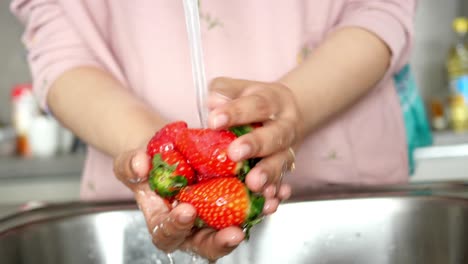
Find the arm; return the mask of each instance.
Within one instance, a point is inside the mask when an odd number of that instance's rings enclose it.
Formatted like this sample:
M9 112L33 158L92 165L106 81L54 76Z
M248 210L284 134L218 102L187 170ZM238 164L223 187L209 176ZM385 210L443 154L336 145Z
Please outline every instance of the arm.
M299 66L283 77L281 81L293 91L304 120L304 134L308 134L324 122L347 108L372 89L375 85L385 74L390 64L391 54L387 45L375 35L363 29L350 27L341 29L330 35L320 47Z
M284 76L281 81L292 90L296 98L304 118L304 133L310 133L318 126L338 113L343 111L372 89L379 81L392 75L407 62L412 44L413 26L413 19L416 9L417 0L405 1L347 0L341 18L332 32L304 63Z
M300 143L303 137L309 134L339 113L344 111L373 89L379 89L378 82L389 78L407 62L412 41L412 21L415 10L416 1L378 0L347 0L342 15L328 35L303 63L284 75L278 82L269 83L221 78L212 81L209 103L212 110L209 119L210 127L221 128L255 122L264 122L264 126L238 139L231 144L229 154L232 159L239 160L254 157L263 157L262 161L257 164L248 175L246 180L254 190L275 194L280 198L288 196L289 192L284 189L276 187L284 171L285 164L292 168L294 156L289 148Z
M43 108L48 108L58 120L90 145L115 158L117 154L133 149L142 147L156 130L164 124L163 119L142 103L117 81L115 72L111 72L102 61L102 52L100 58L91 50L67 18L61 2L57 0L16 0L11 2L11 10L25 26L22 39L28 52L28 60L33 76L34 90ZM82 14L77 10L75 15L82 15L85 20L87 15ZM96 29L89 27L90 32Z
M136 98L109 74L97 68L89 67L78 67L65 72L52 84L47 97L47 102L50 109L59 120L73 131L83 140L115 158L119 154L129 150L143 147L157 130L165 124L165 120Z
M234 227L214 232L208 229L203 229L195 233L191 232L196 214L195 208L187 204L180 204L170 211L160 196L151 190L146 180L149 170L148 157L145 152L146 143L156 130L166 122L161 117L141 101L118 81L118 74L104 67L102 63L88 47L63 13L63 6L59 0L16 0L11 3L12 12L27 26L23 36L23 41L28 51L29 64L32 70L35 92L43 108L47 108L64 124L89 144L99 149L112 157L114 162L113 167L115 176L133 192L137 203L143 213L154 243L162 250L171 251L180 248L191 250L197 249L198 254L213 258L218 258L231 252L244 238L242 230ZM103 177L114 177L111 172Z

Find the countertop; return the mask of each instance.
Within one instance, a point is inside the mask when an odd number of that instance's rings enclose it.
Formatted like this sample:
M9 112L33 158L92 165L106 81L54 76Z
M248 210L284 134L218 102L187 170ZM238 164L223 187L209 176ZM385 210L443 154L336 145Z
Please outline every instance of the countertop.
M80 178L85 158L85 153L80 153L56 156L49 158L40 158L25 159L14 157L0 157L0 218L24 208L26 201L33 201L32 206L37 199L55 202L77 199L79 195ZM417 165L416 174L411 177L412 182L442 181L453 180L463 180L468 181L468 159L468 134L455 134L448 132L434 133L434 145L429 147L421 148L416 151L415 156Z
M82 153L78 153L76 154L66 154L55 156L48 158L31 158L7 157L0 158L0 179L18 179L30 177L52 177L56 176L65 177L80 177L86 155Z
M17 204L0 204L0 220L5 217L19 211L21 205Z
M36 178L39 177L79 177L82 171L86 153L80 152L75 154L65 154L47 158L33 158L27 159L16 157L0 157L0 180L5 179L18 179L30 177ZM434 142L433 146L417 149L415 155L415 160L424 160L438 158L468 157L468 134L456 134L449 132L438 132L434 134Z

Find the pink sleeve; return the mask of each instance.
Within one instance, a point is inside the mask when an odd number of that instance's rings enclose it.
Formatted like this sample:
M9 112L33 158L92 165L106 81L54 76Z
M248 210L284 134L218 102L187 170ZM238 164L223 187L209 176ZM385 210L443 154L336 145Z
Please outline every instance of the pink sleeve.
M24 45L28 53L28 60L33 78L33 83L34 91L39 100L41 107L47 110L46 99L48 90L53 82L64 72L74 67L86 65L99 67L99 63L87 47L83 42L79 35L70 24L57 0L13 0L10 7L13 14L24 24L25 28L22 39Z
M383 40L389 47L392 53L392 61L388 73L393 74L399 71L408 61L411 48L413 44L413 21L416 10L417 0L348 0L340 20L337 26L338 28L348 26L355 26L363 28L375 34Z

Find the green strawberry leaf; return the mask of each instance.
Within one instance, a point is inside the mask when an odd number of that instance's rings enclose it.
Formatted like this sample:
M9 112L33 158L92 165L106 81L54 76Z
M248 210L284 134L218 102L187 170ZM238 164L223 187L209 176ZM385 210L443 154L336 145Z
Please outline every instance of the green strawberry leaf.
M248 125L240 125L242 126L237 126L229 128L230 131L234 133L237 137L239 137L248 133L252 131L253 131L254 128L252 126Z
M247 219L242 226L245 233L245 239L248 240L250 236L250 229L254 226L259 223L263 220L262 215L263 209L265 202L265 197L261 195L255 194L248 190L250 199L250 207L249 214Z
M243 182L245 182L245 179L247 175L250 171L261 159L262 158L252 158L245 161L243 161L242 166L238 173L238 179L242 181Z
M169 165L161 159L161 154L158 153L154 155L152 162L153 166L152 170L150 171L149 184L151 189L156 192L162 197L170 197L175 195L184 187L188 185L188 181L184 176L178 175L173 175L174 171L177 169L178 163L173 165Z
M195 219L194 226L197 228L202 228L207 226L206 224L201 218L197 217Z
M175 195L184 187L188 185L187 179L183 176L179 175L173 176L172 172L168 172L158 168L152 170L150 174L149 183L152 190L157 192L162 198L171 197Z
M158 168L162 167L163 168L167 171L170 172L174 172L176 169L178 165L178 163L171 165L167 164L162 158L161 154L159 153L158 153L153 156L152 163L153 168Z

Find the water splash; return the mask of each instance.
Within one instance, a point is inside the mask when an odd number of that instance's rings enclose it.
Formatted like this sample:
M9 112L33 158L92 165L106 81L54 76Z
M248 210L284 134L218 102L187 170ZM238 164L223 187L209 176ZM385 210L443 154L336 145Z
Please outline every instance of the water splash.
M221 197L217 199L215 203L217 206L222 206L228 203L227 202L223 197Z
M206 79L203 58L203 52L201 40L200 21L200 17L198 7L198 0L183 0L184 7L184 11L190 49L192 68L192 73L195 86L197 93L197 105L200 122L202 127L206 129L207 123L208 111L206 102L208 91L206 83Z
M169 261L169 264L175 264L175 263L172 253L167 253L167 257Z
M216 157L218 161L223 162L225 162L227 160L227 156L226 153L222 153L220 154Z
M190 252L189 255L191 256L191 260L190 264L209 264L213 263L213 264L216 262L212 262L204 258L199 255L192 252Z

